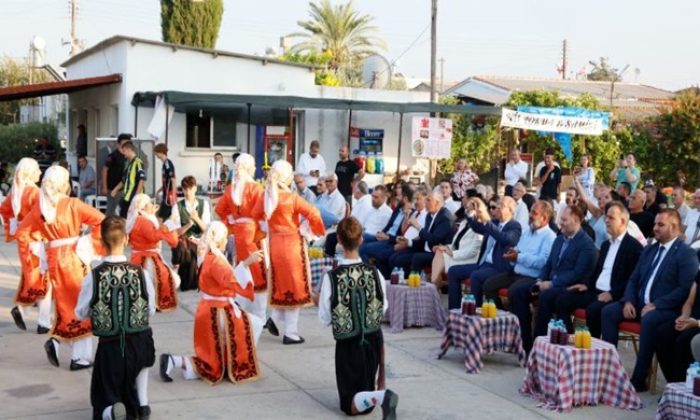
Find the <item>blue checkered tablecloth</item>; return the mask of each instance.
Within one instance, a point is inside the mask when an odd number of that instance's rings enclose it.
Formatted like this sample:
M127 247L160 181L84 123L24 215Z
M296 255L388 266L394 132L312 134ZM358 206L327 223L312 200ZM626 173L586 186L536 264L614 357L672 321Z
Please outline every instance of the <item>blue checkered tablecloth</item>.
M656 420L695 420L700 419L700 397L693 394L692 390L688 389L684 383L668 383L658 405L656 416Z
M406 285L392 285L387 280L386 285L388 309L385 315L384 321L390 324L392 333L399 333L403 331L404 327L413 326L431 326L439 330L444 329L446 321L445 309L443 308L437 288L431 283L424 283L419 287L409 287Z
M333 258L327 257L321 258L309 258L312 282L312 288L317 291L319 291L321 286L321 282L324 274L329 271L333 268Z

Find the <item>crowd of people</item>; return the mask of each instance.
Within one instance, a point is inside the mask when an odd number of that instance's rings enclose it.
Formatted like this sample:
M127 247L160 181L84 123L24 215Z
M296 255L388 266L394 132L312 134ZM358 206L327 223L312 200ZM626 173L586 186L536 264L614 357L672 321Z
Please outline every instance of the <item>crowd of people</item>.
M518 316L524 349L531 352L534 338L546 334L551 319L560 319L573 333L573 312L582 308L592 335L616 345L621 320L640 322L640 349L630 381L640 393L648 388L648 372L655 353L668 382L681 381L692 358L691 347L700 347L700 299L696 300L700 241L700 189L693 194L693 208L685 204L685 190L676 186L670 201L651 182L643 183L633 154L624 155L610 176L616 186L596 182L596 172L585 155L574 170L572 186L561 192L562 171L550 149L528 185L529 166L514 149L505 168L505 194L500 196L483 184L464 159L457 162L453 175L432 185L396 179L392 184L369 186L361 169L341 145L335 172L328 172L316 140L294 168L287 161L276 161L267 169L263 184L255 180L255 157L236 152L230 170L221 156L212 159L214 176L225 185L215 204L199 194L198 181L191 175L178 177L164 144L155 145L154 154L162 163L162 186L154 198L144 194L146 173L129 135L124 134L107 159L99 181L108 199L106 215L69 194L73 191L68 172L59 165L43 169L37 160L25 157L16 165L8 196L0 208L7 239L16 241L22 272L11 313L18 327L26 331L25 313L34 305L39 309L37 334L51 333L44 347L50 364L60 366L60 344L71 345L70 370L94 367L91 391L94 418L148 418L148 368L158 362L162 381L199 378L213 384L226 380L236 383L257 379L262 375L255 348L264 329L287 345L305 343L297 325L301 308L317 304L321 323L331 325L336 343L336 374L341 410L354 415L381 406L385 418L394 418L399 396L385 388L383 341L380 325L388 305L384 281L398 267L405 273L418 272L447 294L447 309L460 308L464 292L474 295L478 306L487 298ZM201 297L194 319L194 356L155 353L149 318L178 308L180 293L197 289ZM322 246L327 256L335 258L339 266L323 276L319 289L312 289L308 247ZM79 179L85 197L98 184L93 171ZM163 241L172 249L170 262L160 252ZM97 352L93 357L91 334L100 337ZM82 174L88 163L82 156L78 161Z

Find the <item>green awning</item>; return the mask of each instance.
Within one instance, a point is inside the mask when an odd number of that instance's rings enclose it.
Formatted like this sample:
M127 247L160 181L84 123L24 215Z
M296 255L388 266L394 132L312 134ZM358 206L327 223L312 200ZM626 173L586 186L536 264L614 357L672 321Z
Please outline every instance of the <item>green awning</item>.
M447 105L424 102L393 102L365 101L344 99L316 98L293 96L258 95L215 94L172 91L163 91L161 92L136 92L132 100L132 105L139 106L153 107L157 96L161 95L165 97L168 104L174 107L177 112L195 112L201 109L207 110L239 108L243 105L262 106L273 108L316 109L331 109L361 111L371 111L405 113L462 113L480 115L501 115L500 107L468 105Z

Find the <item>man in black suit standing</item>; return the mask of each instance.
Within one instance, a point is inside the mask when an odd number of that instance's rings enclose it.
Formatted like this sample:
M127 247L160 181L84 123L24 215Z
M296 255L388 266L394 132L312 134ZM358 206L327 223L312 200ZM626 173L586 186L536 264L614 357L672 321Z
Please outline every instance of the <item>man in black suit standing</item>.
M601 312L605 306L622 298L629 278L636 264L643 249L642 245L633 237L626 233L629 218L629 214L623 203L615 201L608 204L605 219L606 226L610 239L603 242L595 271L587 283L582 281L567 288L567 292L558 297L556 303L556 314L558 319L562 319L571 334L574 329L570 318L573 311L580 308L586 308L586 321L593 337L599 337L601 332Z
M616 345L618 340L619 323L624 320L636 320L641 323L639 351L631 381L637 392L647 391L646 377L653 357L655 331L658 326L679 316L683 304L687 297L693 281L698 271L698 258L695 252L679 238L681 231L681 221L678 212L673 209L662 209L655 218L654 235L657 242L644 250L629 280L623 298L618 302L606 306L602 312L602 339Z
M430 192L426 199L426 208L428 213L423 227L414 215L407 220L409 224L418 230L418 237L414 239L401 238L402 241L407 241L408 248L394 253L389 260L389 267L403 267L404 271L422 271L425 266L431 264L435 254L433 250L436 246L449 244L452 236L452 214L444 205L444 200L442 194L437 192Z

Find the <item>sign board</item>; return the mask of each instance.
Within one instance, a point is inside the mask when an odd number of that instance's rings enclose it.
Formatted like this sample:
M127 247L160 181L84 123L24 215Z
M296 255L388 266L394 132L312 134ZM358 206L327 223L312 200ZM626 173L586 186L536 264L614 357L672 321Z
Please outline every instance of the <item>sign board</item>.
M501 126L518 128L537 131L589 135L602 135L604 128L602 118L594 118L539 114L524 112L502 108Z
M419 158L430 158L443 159L450 158L451 154L451 146L453 130L452 120L443 118L413 117L411 142L412 156Z

